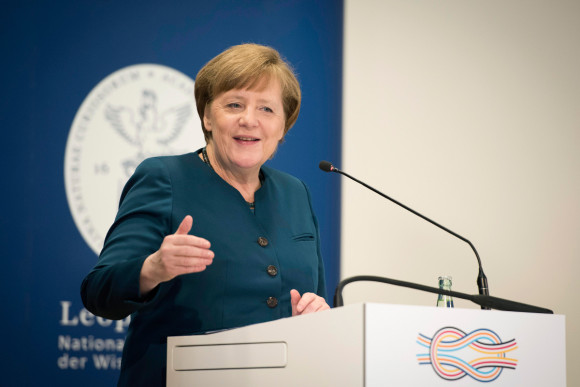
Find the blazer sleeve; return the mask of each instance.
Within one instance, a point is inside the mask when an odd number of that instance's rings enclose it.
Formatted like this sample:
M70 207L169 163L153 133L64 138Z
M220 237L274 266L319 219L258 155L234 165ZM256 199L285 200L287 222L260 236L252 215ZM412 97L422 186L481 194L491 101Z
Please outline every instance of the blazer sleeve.
M324 263L321 252L320 239L319 225L312 206L311 194L308 188L304 182L302 182L306 191L308 199L309 206L316 232L317 253L318 265L318 288L316 292L317 295L326 299L328 304L327 291L326 287L325 274Z
M86 308L95 315L110 319L121 319L131 314L153 300L157 293L156 288L145 297L141 296L139 288L140 273L143 263L148 256L158 250L165 236L171 233L170 227L172 206L172 188L170 175L161 160L153 158L142 162L127 183L121 196L119 208L116 218L105 239L104 245L96 265L83 281L81 287L81 297Z

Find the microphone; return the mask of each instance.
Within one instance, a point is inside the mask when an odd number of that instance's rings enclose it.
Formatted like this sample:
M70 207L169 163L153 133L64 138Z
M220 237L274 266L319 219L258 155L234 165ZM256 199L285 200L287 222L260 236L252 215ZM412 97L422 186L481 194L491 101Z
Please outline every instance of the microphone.
M369 281L380 282L403 287L419 290L436 294L445 294L454 297L471 301L479 305L484 309L494 309L508 311L536 313L553 314L551 310L544 308L522 303L500 298L487 295L471 295L454 291L436 288L404 281L396 280L383 277L369 276L355 276L340 281L336 289L334 297L334 306L337 307L343 306L342 290L347 284L358 281Z
M326 172L335 172L345 176L369 189L392 202L405 209L443 230L461 240L467 243L471 247L475 254L479 265L479 271L476 283L477 283L479 294L489 296L489 290L487 280L487 278L484 273L479 255L473 244L467 239L432 220L412 209L390 197L361 181L340 170L327 161L322 161L318 164L320 169ZM482 310L488 308L482 306Z
M329 162L324 160L319 163L319 168L324 171L327 172L331 172L334 170L334 166Z

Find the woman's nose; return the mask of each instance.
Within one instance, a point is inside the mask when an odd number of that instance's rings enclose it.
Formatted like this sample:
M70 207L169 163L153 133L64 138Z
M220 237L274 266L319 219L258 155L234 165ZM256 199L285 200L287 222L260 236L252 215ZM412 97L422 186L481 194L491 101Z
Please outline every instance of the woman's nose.
M258 122L258 118L255 109L249 108L245 109L240 118L240 125L243 126L252 127L257 126Z

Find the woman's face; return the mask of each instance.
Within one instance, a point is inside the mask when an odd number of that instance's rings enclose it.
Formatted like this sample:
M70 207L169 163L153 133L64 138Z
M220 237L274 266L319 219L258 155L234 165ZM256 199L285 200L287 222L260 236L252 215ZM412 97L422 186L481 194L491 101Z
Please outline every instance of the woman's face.
M279 142L283 138L285 121L280 82L272 78L269 82L263 81L259 83L257 87L250 90L246 89L233 89L219 94L205 110L204 115L204 124L206 129L213 134L210 143L214 156L220 167L230 171L255 172L273 155Z

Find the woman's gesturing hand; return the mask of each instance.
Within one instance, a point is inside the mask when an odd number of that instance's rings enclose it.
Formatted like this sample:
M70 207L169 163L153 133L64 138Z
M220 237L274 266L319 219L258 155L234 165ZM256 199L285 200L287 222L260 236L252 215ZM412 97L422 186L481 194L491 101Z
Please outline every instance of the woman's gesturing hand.
M205 239L188 234L191 229L193 224L193 218L188 214L182 221L175 234L166 236L163 241L159 249L145 260L141 270L140 281L140 288L142 297L146 294L160 283L168 281L179 275L200 272L213 262L214 254L210 249L210 242Z
M295 316L305 314L312 313L324 310L330 309L324 298L317 295L313 293L305 293L301 296L298 290L292 289L290 293L291 294L292 316Z

